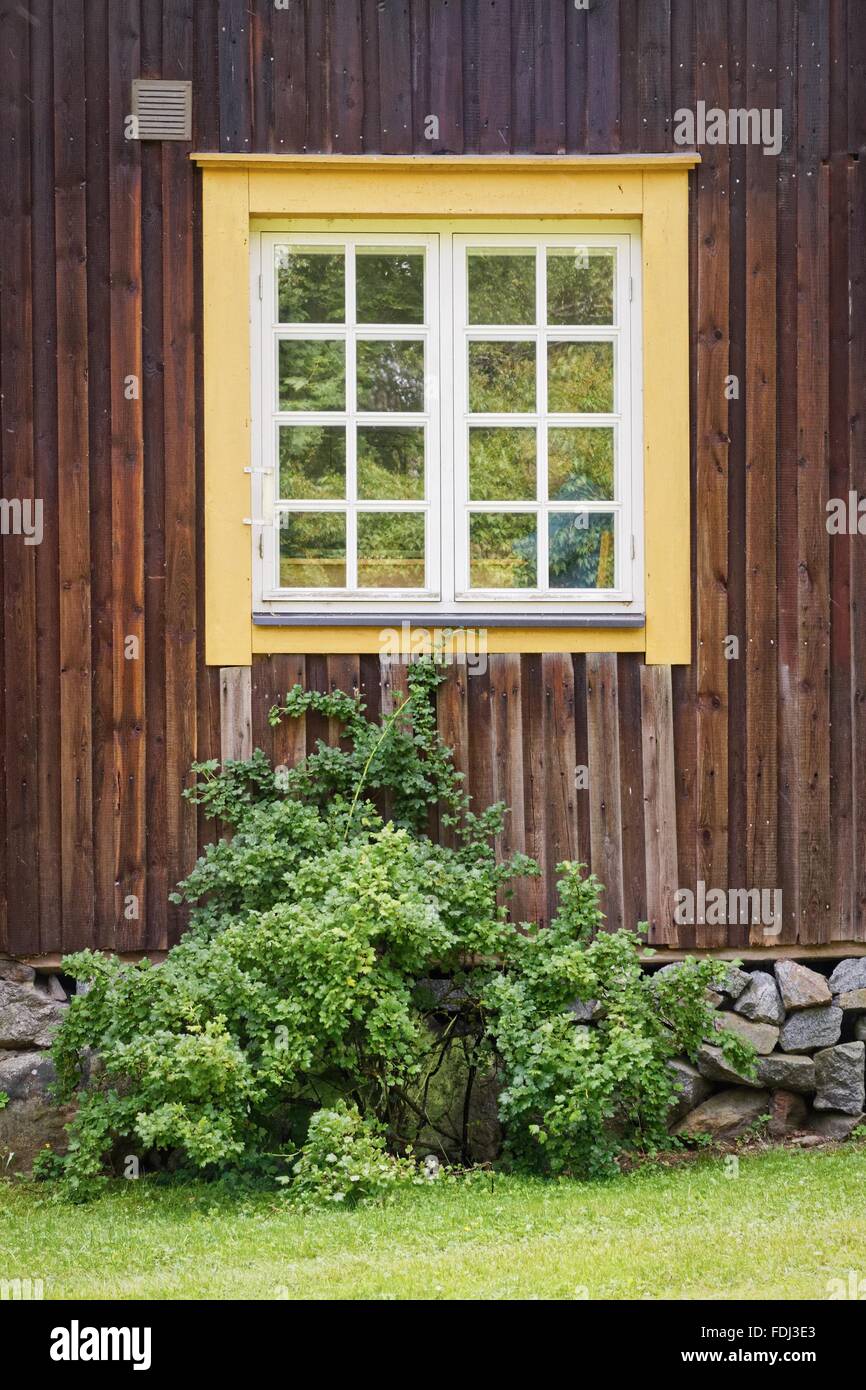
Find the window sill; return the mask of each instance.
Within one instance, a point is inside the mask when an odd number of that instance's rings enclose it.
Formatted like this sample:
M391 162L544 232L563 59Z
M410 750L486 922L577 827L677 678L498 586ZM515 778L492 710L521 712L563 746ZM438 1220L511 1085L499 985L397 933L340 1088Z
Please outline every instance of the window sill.
M404 624L434 629L455 628L644 628L646 619L643 613L547 615L513 615L479 611L454 613L421 613L401 612L393 615L347 614L343 615L327 614L253 612L253 625L260 627L364 627L380 628L391 625Z

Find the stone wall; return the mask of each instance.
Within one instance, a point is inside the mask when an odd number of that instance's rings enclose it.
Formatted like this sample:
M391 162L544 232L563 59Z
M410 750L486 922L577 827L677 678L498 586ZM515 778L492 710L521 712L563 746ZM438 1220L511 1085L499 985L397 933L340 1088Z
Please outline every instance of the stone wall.
M6 958L0 958L0 1172L29 1170L36 1153L46 1145L62 1150L65 1143L64 1127L75 1107L54 1105L49 1102L48 1089L55 1079L54 1068L47 1051L68 1003L67 994L57 975L38 975L28 965Z
M694 1064L682 1058L670 1064L677 1077L679 1097L671 1116L671 1132L686 1138L704 1135L723 1142L742 1135L768 1113L770 1136L809 1145L846 1138L866 1120L864 1094L866 1063L866 958L851 958L818 970L787 960L747 971L732 966L714 999L716 1029L730 1029L751 1041L759 1055L755 1079L739 1075L726 1063L719 1044L708 1038ZM47 1051L69 1001L58 975L40 975L23 963L0 957L0 1171L29 1170L36 1153L47 1144L61 1151L74 1107L51 1105L48 1092L56 1074ZM575 1021L591 1024L599 1015L597 1004L574 1005ZM682 969L678 963L660 967L665 973Z
M732 966L714 1002L717 1007L716 1030L731 1030L752 1042L758 1054L757 1073L753 1080L739 1075L726 1063L720 1047L709 1038L698 1054L696 1067L683 1059L671 1064L679 1080L680 1098L672 1117L671 1132L684 1137L707 1135L716 1140L729 1140L745 1133L761 1115L770 1115L769 1131L772 1138L794 1137L802 1145L847 1138L864 1120L864 1071L866 1067L866 958L853 958L827 965L827 974L789 960L777 962L772 970L757 968L748 972ZM669 964L661 969L675 971L681 966Z

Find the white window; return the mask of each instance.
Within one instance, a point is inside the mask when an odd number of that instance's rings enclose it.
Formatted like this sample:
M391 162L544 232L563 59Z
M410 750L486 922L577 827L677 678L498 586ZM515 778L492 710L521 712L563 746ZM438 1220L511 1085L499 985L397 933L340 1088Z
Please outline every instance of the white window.
M640 422L639 249L636 231L528 235L484 230L467 234L432 228L417 233L262 232L254 240L253 272L260 315L253 334L254 438L252 509L256 617L263 621L376 621L400 616L435 622L641 622L643 606L641 513L642 455Z

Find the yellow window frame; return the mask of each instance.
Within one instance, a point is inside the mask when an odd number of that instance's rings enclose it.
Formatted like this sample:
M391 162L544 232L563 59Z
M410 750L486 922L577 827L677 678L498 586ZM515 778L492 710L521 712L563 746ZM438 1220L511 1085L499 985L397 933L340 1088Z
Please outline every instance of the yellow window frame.
M379 629L371 626L256 626L252 612L252 549L249 529L251 440L250 290L250 228L288 219L328 218L345 220L508 219L511 223L574 219L640 219L643 287L644 519L646 620L644 627L487 627L488 652L642 652L648 664L688 664L691 646L690 613L688 295L688 174L700 156L684 152L671 155L514 156L290 156L193 153L203 177L203 240L205 515L205 654L210 666L247 666L255 653L358 653L379 651Z

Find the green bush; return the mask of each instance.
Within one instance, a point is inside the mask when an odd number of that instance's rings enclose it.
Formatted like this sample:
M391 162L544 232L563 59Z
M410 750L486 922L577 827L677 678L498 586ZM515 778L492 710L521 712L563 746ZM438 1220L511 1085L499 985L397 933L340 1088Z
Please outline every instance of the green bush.
M261 752L246 763L200 764L190 797L232 828L231 836L209 846L174 897L190 906L190 928L157 969L82 951L66 958L63 969L90 988L73 999L54 1046L61 1098L80 1096L64 1171L81 1193L104 1171L113 1152L170 1151L174 1165L216 1176L236 1172L291 1176L293 1155L308 1142L300 1174L313 1174L317 1137L334 1124L368 1144L379 1134L390 1154L402 1154L433 1133L443 1159L471 1164L471 1101L476 1079L496 1073L509 1162L546 1171L586 1174L610 1169L619 1151L662 1144L674 1082L664 1062L679 1052L693 1053L713 1024L704 992L727 968L719 963L689 963L671 984L655 987L640 968L638 934L599 932L598 881L563 863L559 915L547 930L512 927L502 903L515 876L539 871L525 855L497 865L492 844L505 812L499 804L475 816L437 731L432 694L439 676L427 662L411 667L408 698L383 725L366 720L359 697L292 690L273 720L313 712L343 724L342 747L319 746L300 766L274 774ZM429 1097L443 1073L458 1074L464 1094L460 1123L430 1115ZM569 1007L574 999L602 1001L605 1017L590 1030L576 1026ZM425 833L432 806L452 832L453 848L435 844ZM746 1066L749 1049L731 1034L720 1042L735 1063ZM98 1051L103 1065L84 1079L86 1048Z
M414 1164L388 1153L382 1127L373 1119L362 1117L357 1107L340 1100L334 1107L321 1109L313 1114L298 1161L293 1164L291 1176L278 1177L278 1183L289 1184L292 1200L301 1203L325 1201L353 1205L362 1199L384 1199L400 1184L411 1180L416 1171Z

